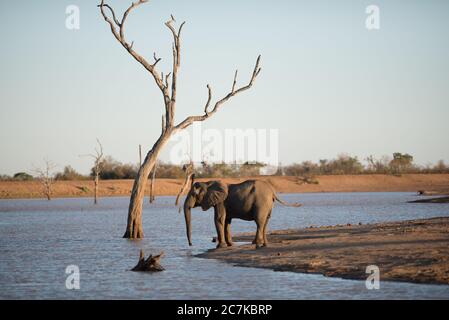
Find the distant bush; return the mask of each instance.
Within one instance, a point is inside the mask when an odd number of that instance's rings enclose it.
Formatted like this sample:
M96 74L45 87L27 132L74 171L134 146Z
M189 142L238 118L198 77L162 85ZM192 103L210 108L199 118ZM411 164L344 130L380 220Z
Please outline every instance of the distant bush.
M413 156L407 153L403 153L395 152L392 157L384 156L377 160L374 156L370 156L365 159L366 163L365 167L357 158L344 154L340 155L335 159L328 160L324 159L316 163L309 161L305 161L301 163L295 163L291 165L285 166L279 171L286 175L302 177L307 177L325 174L331 175L348 174L388 174L399 175L407 173L449 173L449 165L446 165L443 160L438 161L436 165L428 165L424 167L417 166L413 161Z
M237 177L260 176L260 169L266 165L258 162L246 162L242 164L213 163L202 162L201 168L197 168L196 177L201 178L211 178L215 177L219 178L222 177Z
M175 165L162 162L158 162L156 170L156 178L157 178L179 179L184 178L184 171L182 170L182 166L178 165Z
M294 176L303 176L307 174L319 174L321 170L320 165L314 163L310 161L305 161L301 163L296 163L288 166L284 166L283 171L285 175Z
M319 183L315 176L322 175L367 174L388 174L399 175L407 173L449 173L449 165L442 160L433 165L417 166L412 155L405 153L396 152L391 156L384 156L380 158L370 156L365 159L366 165L362 164L357 157L344 154L340 154L334 159L322 159L317 162L307 161L279 167L274 175L285 175L298 177L298 183L314 184ZM204 162L195 167L195 174L197 178L248 177L260 175L265 164L257 162L246 162L241 164L217 163L208 163ZM104 158L100 165L102 169L100 176L101 180L116 179L134 179L139 169L138 164L124 164L109 156ZM182 166L158 161L156 173L156 178L181 179L185 176ZM55 175L55 180L87 180L95 174L92 167L90 177L79 173L70 166L66 166L63 171ZM35 178L26 172L18 172L12 176L0 175L0 181L29 181Z
M34 179L33 176L27 173L24 172L20 172L15 174L14 173L13 180L18 181L29 181Z
M360 162L357 157L352 157L348 155L343 154L334 159L330 160L324 159L320 160L319 163L314 163L310 161L306 161L299 163L294 164L284 167L283 171L286 175L297 176L310 176L322 174L336 175L343 174L358 174L363 173L364 169L363 165Z
M317 162L307 161L279 167L275 175L285 175L298 177L300 183L313 184L319 183L315 176L322 175L370 174L390 174L399 175L403 173L449 173L449 166L445 164L441 159L435 166L419 167L413 163L413 157L406 153L394 153L393 157L385 156L378 159L371 156L365 159L366 166L356 157L345 154L340 154L334 159L322 159ZM202 162L200 166L195 166L195 174L197 178L247 177L260 175L260 170L266 165L256 162L246 162L242 164L216 163L210 163ZM156 178L168 178L179 179L184 177L184 173L181 165L176 165L160 162L157 167Z
M406 153L404 154L397 152L393 154L393 158L390 162L390 167L393 174L409 173L418 172L419 170L418 168L414 166L413 161L413 156L410 155Z
M66 166L63 171L64 172L57 173L55 176L55 180L67 181L72 180L85 180L89 178L79 173L74 169L70 166Z
M128 164L123 164L108 156L101 163L101 167L102 169L100 175L100 179L104 180L113 179L134 179L137 175L138 169L138 165ZM91 170L91 176L94 177L94 167Z
M449 165L446 165L443 160L439 160L436 165L431 168L430 171L430 172L437 173L449 173Z
M386 156L381 157L380 159L376 159L374 156L370 155L370 156L366 158L367 163L367 167L365 168L365 172L368 173L387 174L391 173L390 162L391 161L390 157Z

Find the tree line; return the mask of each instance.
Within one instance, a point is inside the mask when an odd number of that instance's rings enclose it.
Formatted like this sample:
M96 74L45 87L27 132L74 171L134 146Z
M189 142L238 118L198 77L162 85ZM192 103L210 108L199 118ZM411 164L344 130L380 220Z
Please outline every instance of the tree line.
M386 156L379 158L370 156L361 161L355 156L342 154L333 159L322 159L317 162L305 161L284 166L279 166L274 175L299 176L334 175L359 174L388 174L397 175L409 173L449 173L449 165L442 160L436 163L423 166L415 164L413 158L409 153L393 153L392 157ZM109 155L93 166L89 175L83 175L69 165L65 166L62 171L52 174L53 179L57 181L91 180L98 174L99 179L103 180L126 179L135 179L139 169L139 164L121 163ZM246 162L242 164L216 163L209 163L203 162L195 167L197 178L245 177L261 175L261 169L266 165L256 162ZM157 162L155 178L183 179L185 175L182 166L159 161ZM43 173L36 173L18 172L12 176L0 175L0 181L26 181L38 179Z

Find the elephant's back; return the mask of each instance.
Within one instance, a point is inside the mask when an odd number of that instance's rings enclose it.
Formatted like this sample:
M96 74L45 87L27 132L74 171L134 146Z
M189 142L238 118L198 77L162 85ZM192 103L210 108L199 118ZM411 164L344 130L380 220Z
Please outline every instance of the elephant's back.
M260 180L247 180L238 184L233 184L229 185L229 193L235 194L243 199L253 194L256 195L256 194L260 197L265 196L268 198L272 198L274 193L273 187L268 183L264 181Z
M273 195L273 190L269 184L263 181L257 180L247 180L243 182L238 184L229 185L227 202L228 208L231 212L236 213L243 214L252 212L256 207L265 206L272 204L274 200Z

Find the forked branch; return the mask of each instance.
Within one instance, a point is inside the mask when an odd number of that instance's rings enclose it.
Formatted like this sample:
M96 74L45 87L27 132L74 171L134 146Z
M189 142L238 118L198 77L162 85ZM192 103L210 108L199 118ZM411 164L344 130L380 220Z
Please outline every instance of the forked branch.
M252 87L254 82L261 70L259 66L260 60L260 55L257 59L255 67L250 80L248 84L236 89L238 71L235 72L231 91L224 97L216 102L212 110L209 110L212 98L212 88L207 84L208 94L208 98L205 106L203 115L195 116L190 116L175 126L174 120L176 101L178 72L181 60L181 33L185 22L181 23L177 31L173 25L176 21L172 14L169 19L165 24L172 34L173 38L173 62L172 71L164 77L164 74L156 71L156 66L161 59L157 57L155 53L153 54L154 64L150 63L133 49L133 41L130 45L125 38L125 24L131 11L140 5L149 1L147 0L139 0L133 3L124 13L121 21L118 20L113 8L101 0L99 7L102 15L105 20L110 26L112 32L115 37L121 44L143 67L151 73L157 85L163 94L165 106L165 115L164 119L165 123L162 126L162 134L183 129L189 126L196 121L203 121L210 117L217 112L224 103L234 96ZM107 15L105 8L111 12L112 18ZM169 79L171 75L171 92L169 92Z
M230 92L223 98L217 101L214 106L212 110L209 111L210 101L211 103L212 92L211 88L209 84L207 85L208 93L208 99L206 105L204 109L204 115L196 116L189 116L183 121L174 127L177 130L181 130L186 128L194 122L199 121L204 121L210 117L218 111L223 104L231 98L240 93L251 88L255 81L261 70L261 67L259 67L261 56L259 55L256 61L255 67L252 74L251 78L248 84L237 89L236 90L236 86L238 71L235 72L232 88Z
M157 85L162 92L164 96L164 100L169 99L168 91L155 67L158 61L152 64L148 62L145 58L136 52L133 48L133 43L128 43L125 37L125 24L128 17L131 11L140 5L149 1L147 0L141 0L132 3L130 7L126 10L121 21L118 20L116 15L112 7L104 3L104 0L102 0L98 6L105 21L110 25L111 31L114 36L125 49L147 70L151 73ZM105 8L111 12L112 18L107 15Z

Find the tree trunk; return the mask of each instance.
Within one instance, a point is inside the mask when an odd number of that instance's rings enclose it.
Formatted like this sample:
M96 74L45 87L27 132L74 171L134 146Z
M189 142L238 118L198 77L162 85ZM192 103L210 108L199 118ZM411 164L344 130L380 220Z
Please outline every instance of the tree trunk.
M98 189L99 179L98 175L96 175L94 181L94 204L97 204L98 202Z
M49 201L51 200L51 189L50 182L46 182L45 185L45 194L47 198L48 202Z
M155 199L154 192L155 179L157 167L157 165L156 163L152 171L152 176L150 180L150 189L149 202L152 203L153 203Z
M128 220L126 230L123 238L136 239L144 238L142 222L142 214L143 202L145 194L146 184L150 173L155 166L159 154L162 148L170 138L172 131L168 130L160 136L160 137L153 147L148 153L141 166L134 181L133 187L132 189L128 214Z

